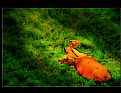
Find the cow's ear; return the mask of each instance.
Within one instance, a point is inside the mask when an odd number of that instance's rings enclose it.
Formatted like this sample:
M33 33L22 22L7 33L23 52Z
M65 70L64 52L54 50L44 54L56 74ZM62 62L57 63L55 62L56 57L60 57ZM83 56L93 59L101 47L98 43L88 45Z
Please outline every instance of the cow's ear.
M71 54L67 54L68 56L66 57L70 60L72 56Z
M71 58L70 54L68 57L68 60L72 59Z

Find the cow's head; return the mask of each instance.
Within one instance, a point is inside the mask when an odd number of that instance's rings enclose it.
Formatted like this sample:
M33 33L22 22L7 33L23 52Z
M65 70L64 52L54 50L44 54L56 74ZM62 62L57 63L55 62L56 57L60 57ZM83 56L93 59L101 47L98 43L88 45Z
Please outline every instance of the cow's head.
M81 44L78 40L70 40L70 42L73 46L77 46Z
M66 54L64 57L58 60L61 64L73 64L74 60L73 61L74 57L70 54Z

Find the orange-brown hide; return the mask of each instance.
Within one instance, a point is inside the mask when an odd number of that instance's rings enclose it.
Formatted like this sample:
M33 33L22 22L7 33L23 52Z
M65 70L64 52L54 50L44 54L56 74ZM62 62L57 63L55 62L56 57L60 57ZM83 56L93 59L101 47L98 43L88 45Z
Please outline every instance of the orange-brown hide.
M76 58L69 54L66 55L58 61L61 61L59 62L66 64L70 64L74 65L74 66L76 69L77 73L81 75L87 79L91 79L91 78L95 81L103 81L107 80L111 78L111 76L108 71L107 71L105 67L104 67L98 62L92 58L87 56L86 56L82 58L76 57Z
M73 48L76 46L80 45L80 42L77 40L70 40L70 44L71 43L69 47L67 48L65 49L67 50L65 50L67 54L70 54L75 57L82 57L87 56L83 53L79 53L76 49Z

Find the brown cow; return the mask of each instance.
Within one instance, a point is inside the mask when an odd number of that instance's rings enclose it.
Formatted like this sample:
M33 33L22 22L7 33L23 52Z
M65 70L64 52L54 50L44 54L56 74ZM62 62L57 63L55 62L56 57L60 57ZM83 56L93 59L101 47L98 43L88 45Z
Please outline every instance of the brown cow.
M60 63L67 64L72 64L76 69L77 73L81 75L85 78L87 79L91 79L91 78L95 81L100 81L98 82L105 81L111 78L111 76L104 66L103 66L98 62L92 58L88 56L80 57L75 57L70 54L68 54L66 55L58 61L62 62Z

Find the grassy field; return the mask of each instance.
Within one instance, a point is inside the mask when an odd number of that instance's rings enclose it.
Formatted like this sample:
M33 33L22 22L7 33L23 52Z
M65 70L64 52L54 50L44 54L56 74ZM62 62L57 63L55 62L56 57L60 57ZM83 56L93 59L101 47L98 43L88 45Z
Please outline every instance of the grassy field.
M2 56L2 70L3 72L2 81L3 86L77 86L81 87L92 86L120 86L120 10L111 8L85 8L76 9L72 8L66 9L51 8L47 9L37 8L17 8L15 9L3 9L3 37L2 39L3 43ZM112 76L111 80L99 83L97 83L92 80L87 80L81 76L77 75L75 68L73 68L69 65L58 63L58 59L62 58L65 54L64 49L70 45L69 40L73 39L79 40L81 43L81 47L77 46L76 49L80 52L82 52L89 56L93 57L95 59L106 67Z

